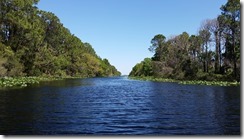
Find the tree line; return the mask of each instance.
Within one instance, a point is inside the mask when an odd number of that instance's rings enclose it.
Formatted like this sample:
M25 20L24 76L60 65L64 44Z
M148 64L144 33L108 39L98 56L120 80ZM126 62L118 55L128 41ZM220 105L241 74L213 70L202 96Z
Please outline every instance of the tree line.
M90 44L82 42L79 38L72 34L68 29L64 27L57 16L52 13L41 10L36 7L39 0L0 0L0 77L7 76L76 76L83 77L106 76L120 75L120 73L114 66L110 64L108 60L100 58Z
M240 13L241 5L239 0L228 0L226 4L221 6L221 14L217 17L213 19L208 19L202 22L199 31L196 35L189 35L186 31L179 35L167 38L161 34L155 35L151 42L151 46L149 47L149 51L153 52L154 56L151 58L146 58L141 62L135 65L130 73L130 76L150 76L164 78L169 78L181 80L215 80L236 81L240 81L240 59L241 61L240 53L241 37L240 39L241 32L240 21Z

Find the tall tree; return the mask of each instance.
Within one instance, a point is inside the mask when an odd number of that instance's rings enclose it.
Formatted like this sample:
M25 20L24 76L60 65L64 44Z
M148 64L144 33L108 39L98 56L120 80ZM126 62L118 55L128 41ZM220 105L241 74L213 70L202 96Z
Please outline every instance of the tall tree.
M152 44L149 48L149 51L154 52L155 52L153 60L158 61L159 61L163 60L165 56L164 53L168 53L166 52L166 48L164 46L166 39L166 37L164 36L165 35L159 34L155 36L154 37L151 41L151 45Z
M71 34L69 30L63 26L58 17L52 13L39 10L36 6L39 0L0 0L0 72L1 70L0 76L21 76L25 75L30 76L40 76L44 75L57 76L81 76L85 77L98 76L107 76L118 75L120 74L115 67L109 64L106 65L96 53L90 44L82 42L79 38L72 34ZM103 72L109 69L110 72Z
M219 22L216 18L214 19L209 19L205 21L205 28L212 33L214 37L213 40L215 40L215 73L220 73L221 65L220 61L221 49L221 38L220 36L222 31L221 30Z
M240 0L228 0L228 2L220 8L222 11L222 13L221 13L224 20L224 24L226 36L227 36L226 41L226 54L227 56L229 52L229 58L232 63L233 61L234 69L234 75L236 79L240 79L239 78L238 76L239 72L237 69L237 62L240 57L240 36L241 32L240 25L240 11L241 7Z
M200 53L201 49L201 43L202 45L201 38L200 37L195 35L191 35L189 39L190 46L189 47L189 52L192 57L194 61L197 60L197 57Z
M235 78L239 82L240 72L240 36L241 32L240 27L240 0L229 0L226 4L221 7L222 13L221 15L214 19L209 20L205 20L201 25L198 35L192 35L190 36L187 32L183 32L182 34L174 36L166 40L164 36L160 34L156 35L151 41L151 45L148 51L154 52L151 62L153 76L159 77L179 79L192 79L211 80L216 77L209 76L215 73L220 74L226 74L222 76L215 76L221 79L228 77L228 80L232 80ZM145 61L136 65L132 70L131 74L135 76L141 76L145 71L144 67ZM210 47L214 45L216 47Z
M208 30L204 29L199 31L199 35L201 38L203 43L202 46L202 52L203 52L205 53L201 55L204 55L202 56L203 58L203 62L204 72L208 72L208 67L209 65L207 57L208 57L208 51L209 45L208 47L209 43L211 34Z

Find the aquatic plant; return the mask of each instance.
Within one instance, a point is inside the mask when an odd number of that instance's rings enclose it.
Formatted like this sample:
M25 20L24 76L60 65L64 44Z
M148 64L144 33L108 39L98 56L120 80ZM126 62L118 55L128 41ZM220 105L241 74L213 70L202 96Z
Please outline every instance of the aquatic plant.
M183 81L185 80L178 80L161 78L157 78L150 76L146 76L148 77L129 77L130 79L139 80L149 81L162 82L174 82L185 85L191 85L189 84L196 85L204 85L221 86L239 86L240 84L240 82L235 81L235 82L219 81L212 81L196 80L189 80Z
M47 77L2 77L4 78L0 78L0 88L18 87L26 87L32 84L38 84L43 81L48 81L57 80L61 78Z

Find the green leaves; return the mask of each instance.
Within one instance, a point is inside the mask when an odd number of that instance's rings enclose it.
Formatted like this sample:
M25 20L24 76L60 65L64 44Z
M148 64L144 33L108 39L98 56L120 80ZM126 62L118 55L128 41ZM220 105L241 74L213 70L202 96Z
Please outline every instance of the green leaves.
M186 32L172 37L167 39L164 35L161 34L155 35L151 41L151 45L149 49L154 55L149 63L145 60L140 63L136 64L131 71L130 76L146 77L151 76L158 78L170 78L180 80L209 80L207 81L215 80L214 76L221 74L220 78L215 79L219 81L223 80L226 81L240 80L240 36L241 32L240 23L240 0L229 0L226 4L221 7L222 13L221 15L214 19L206 20L203 23L197 35L190 35ZM188 83L205 84L209 85L214 84L219 84L214 82L196 81L191 81L187 82L181 82L188 84ZM220 82L220 85L226 85L227 83ZM203 72L206 76L202 76Z
M145 58L142 62L135 65L129 75L130 76L143 76L141 77L148 76L152 76L153 72L152 64L152 60L149 58Z
M4 78L0 78L0 89L4 88L15 87L24 87L28 86L32 84L38 84L43 81L46 81L59 80L59 78L54 78L48 77L50 78L44 77L14 77L16 78L10 77L2 77Z
M106 76L120 75L116 68L109 63L108 60L103 61L96 53L95 51L89 43L83 43L79 38L74 35L66 28L62 24L57 16L50 12L38 10L35 6L39 0L0 0L0 41L3 43L0 43L0 69L1 73L0 76L25 76L23 75L32 76L75 76L83 77Z
M223 31L225 35L226 42L225 44L226 50L225 55L226 61L230 61L232 63L234 71L233 69L233 71L234 75L237 80L240 80L240 71L239 73L240 67L238 61L240 60L240 56L239 58L240 52L240 44L241 32L240 21L241 5L239 0L228 0L228 2L224 5L221 8L222 12L218 19L219 20L221 24L220 25L223 29ZM225 65L227 65L226 62Z
M166 37L164 35L160 34L159 34L155 36L154 37L151 41L151 45L152 44L149 48L149 51L154 52L155 52L156 49L160 47L162 47L162 46L165 41Z

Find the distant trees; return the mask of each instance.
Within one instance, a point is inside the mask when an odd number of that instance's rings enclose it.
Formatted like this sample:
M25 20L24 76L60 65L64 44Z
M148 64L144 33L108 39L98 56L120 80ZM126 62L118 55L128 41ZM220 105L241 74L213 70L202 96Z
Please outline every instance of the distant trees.
M167 39L161 34L155 35L151 42L152 45L149 47L149 51L153 52L154 56L150 59L147 58L147 61L150 61L151 69L150 75L146 74L143 67L145 62L145 60L135 66L131 71L130 76L152 76L165 78L184 79L191 79L214 80L240 80L240 0L228 0L228 2L220 8L222 12L218 17L214 19L206 20L202 23L201 27L197 35L189 35L186 31L181 34Z
M152 60L149 58L145 58L142 62L135 65L135 67L133 67L132 72L131 70L130 76L152 76L153 71L152 70Z
M120 75L120 72L106 60L105 61L98 56L95 51L89 43L84 43L78 38L70 33L68 29L64 27L57 16L50 12L40 10L35 6L40 0L1 0L0 3L0 70L0 76L80 76L84 77L103 76L107 76Z

